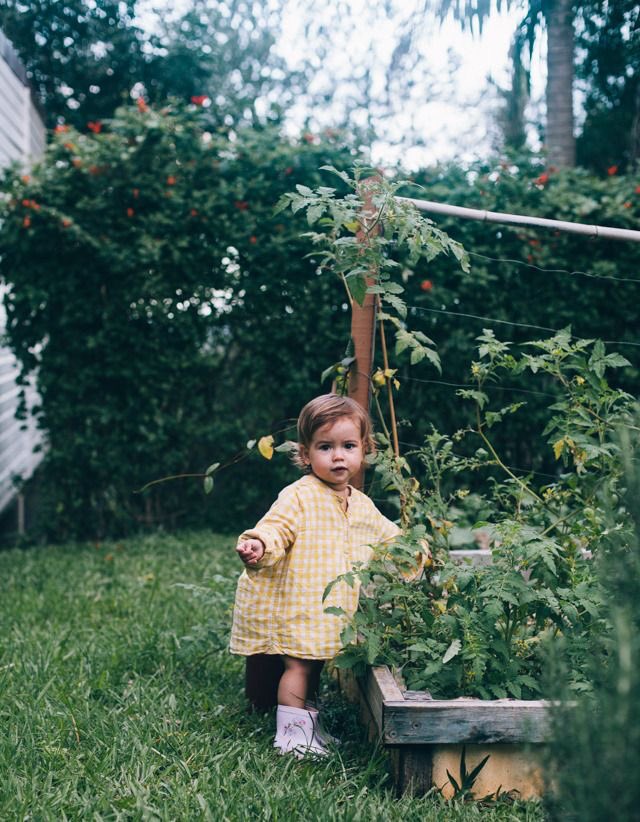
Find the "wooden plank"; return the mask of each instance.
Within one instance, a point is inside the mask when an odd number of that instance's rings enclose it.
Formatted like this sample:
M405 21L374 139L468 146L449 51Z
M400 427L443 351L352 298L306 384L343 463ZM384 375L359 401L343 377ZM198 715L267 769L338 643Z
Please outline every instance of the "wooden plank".
M490 549L454 549L449 552L449 558L453 561L460 564L468 563L476 567L488 565L492 563L492 553Z
M371 669L364 685L363 694L379 729L384 743L389 745L410 744L465 743L494 743L543 742L547 736L549 716L549 702L542 700L483 700L471 698L461 698L453 700L434 700L425 692L411 692L404 696L388 667L382 666Z
M493 701L462 699L458 700L445 700L385 702L382 736L386 744L485 743L515 743L524 742L539 743L545 741L548 733L549 715L549 703L542 701L504 700Z
M413 745L395 748L390 751L390 759L394 786L399 797L408 794L414 796L421 796L426 794L433 786L432 780L433 776L433 761L434 751L432 746Z
M386 702L402 700L402 693L391 672L387 666L380 666L369 669L366 676L358 682L362 699L366 704L380 734L383 735L385 706Z

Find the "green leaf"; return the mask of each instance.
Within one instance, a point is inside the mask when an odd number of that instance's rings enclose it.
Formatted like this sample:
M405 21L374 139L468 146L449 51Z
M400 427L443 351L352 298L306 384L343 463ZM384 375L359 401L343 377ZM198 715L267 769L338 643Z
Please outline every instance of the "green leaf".
M298 443L291 440L287 440L274 448L274 451L280 453L292 454L298 452Z
M399 316L405 319L407 315L407 307L405 302L401 299L391 294L385 294L383 298L385 302L392 306L397 312Z
M363 305L367 291L367 285L365 277L361 275L352 276L347 275L346 281L352 298L361 306Z
M313 224L320 218L322 214L325 210L324 204L317 204L309 207L307 211L307 221L309 225Z
M327 171L336 175L339 177L345 182L352 185L352 181L347 172L339 170L334 167L330 165L324 165L320 166L320 170Z
M444 655L442 659L442 663L445 664L458 655L461 649L462 645L461 641L458 639L454 639L449 646Z
M214 481L212 476L205 476L203 484L205 494L210 494L213 489L214 485Z
M337 365L333 364L324 370L321 375L321 382L323 382L330 377L333 377L336 372Z
M221 463L217 462L212 464L206 469L205 475L208 476L212 474L219 468L220 464Z
M420 347L416 347L412 349L410 356L410 362L413 366L418 363L425 358L426 354L426 350Z

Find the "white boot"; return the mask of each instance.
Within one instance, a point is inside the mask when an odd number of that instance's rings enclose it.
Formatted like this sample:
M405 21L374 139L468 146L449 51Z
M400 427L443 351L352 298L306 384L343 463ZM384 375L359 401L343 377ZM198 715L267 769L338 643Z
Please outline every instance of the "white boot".
M291 753L299 759L308 756L325 756L329 753L316 735L316 729L317 711L315 718L309 710L280 705L278 705L276 718L277 730L273 746L278 749L281 754Z
M315 736L322 746L337 746L341 745L341 740L340 740L329 733L323 726L320 717L318 709L314 707L309 703L305 703L305 708L311 715L313 719L315 728Z

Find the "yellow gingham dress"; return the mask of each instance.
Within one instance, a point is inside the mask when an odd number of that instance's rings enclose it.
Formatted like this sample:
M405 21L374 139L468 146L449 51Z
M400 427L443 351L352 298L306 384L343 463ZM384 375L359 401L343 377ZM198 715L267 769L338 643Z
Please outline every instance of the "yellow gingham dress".
M340 581L323 604L322 595L327 585L339 575L351 570L353 563L370 560L372 545L389 540L399 534L399 527L383 516L367 496L352 487L348 501L348 510L342 510L343 498L311 473L284 488L271 508L253 529L245 531L239 539L260 538L265 546L265 554L256 566L246 566L238 581L229 651L238 655L267 654L283 654L297 658L325 660L332 658L341 649L340 632L357 607L359 589ZM348 616L339 616L323 613L327 606L340 606Z

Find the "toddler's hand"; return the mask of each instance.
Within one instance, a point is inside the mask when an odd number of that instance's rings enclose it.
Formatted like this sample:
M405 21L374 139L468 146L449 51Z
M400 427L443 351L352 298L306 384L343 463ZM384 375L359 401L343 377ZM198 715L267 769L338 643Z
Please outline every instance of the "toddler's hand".
M254 565L261 559L265 552L265 547L261 540L257 539L248 539L239 543L236 549L241 560L248 565Z

